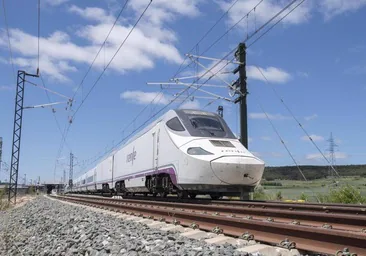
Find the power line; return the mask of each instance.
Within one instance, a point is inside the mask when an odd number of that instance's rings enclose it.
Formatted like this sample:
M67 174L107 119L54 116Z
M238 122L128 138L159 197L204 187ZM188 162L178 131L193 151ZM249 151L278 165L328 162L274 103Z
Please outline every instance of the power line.
M106 37L104 41L101 45L97 53L92 62L89 66L87 71L83 77L80 83L75 91L73 96L72 97L72 101L73 101L78 91L81 87L83 84L85 79L89 73L95 62L101 51L105 45L110 35L116 24L126 7L129 0L126 0L115 20ZM65 124L64 131L62 135L62 138L58 152L59 152L57 158L59 158L63 148L63 144L65 141L69 131L72 119L72 114L68 124ZM55 166L55 171L56 169L56 164ZM106 70L104 69L103 73ZM71 108L70 106L70 110L71 112Z
M246 47L248 48L258 41L260 39L265 35L271 30L280 22L296 9L296 8L302 4L305 0L300 1L293 9L292 9L285 15L275 23L268 29L262 34L257 38L250 44ZM292 1L289 5L288 4L286 9L292 5L292 4L296 2L296 0L294 1Z
M41 10L40 4L40 0L38 0L38 61L37 74L39 74L40 62L40 8Z
M229 12L236 4L239 0L235 0L230 6L222 15L215 23L201 38L192 48L188 53L191 53L203 40L216 26ZM177 71L173 77L175 77L181 72L180 70L184 63L187 59L187 56L180 65ZM261 0L262 3L263 0ZM185 69L187 66L184 68Z
M189 86L184 89L179 93L178 93L176 97L163 107L156 113L146 120L145 122L135 129L129 134L117 143L116 147L115 147L105 153L110 153L112 150L120 145L130 136L135 132L145 125L149 121L160 113L175 101L180 96L189 89L203 77L209 72L214 68L220 63L224 60L236 50L236 48L234 48L220 60L214 65L199 77ZM279 12L263 25L255 31L249 36L248 35L246 39L244 42L249 40L259 32L267 25L277 17L290 6L295 2L297 1L295 0L286 6ZM223 70L230 62L227 62L224 66L213 75L208 78L202 85L195 87L195 90L191 93L187 95L187 96L182 102L179 106L183 104L184 101L188 98L207 82L213 77ZM99 158L92 162L96 162ZM298 7L296 6L292 11L296 8ZM233 61L235 58L234 56Z
M141 128L145 125L152 119L155 117L169 106L176 100L185 92L199 80L207 74L210 70L208 70L198 78L189 86L184 89L179 93L176 96L176 97L163 107L157 112L149 118L143 123L139 126L117 143L115 147L107 151L106 154L110 153L111 152L117 147L121 145L124 141ZM230 53L227 54L227 55L214 65L211 69L215 68L218 64L226 58ZM200 85L200 87L202 86L215 76L211 75L205 82ZM189 98L194 92L190 94L188 94L188 95L179 106L188 98ZM220 72L224 67L229 64L228 62L223 68L217 71L216 74ZM99 160L102 157L100 157L91 162L93 163ZM195 87L196 89L195 91L200 88Z
M105 47L106 42L115 26L121 15L125 9L129 0L126 0L115 20L106 37L104 41L100 47L97 53L84 76L81 81L74 94L72 98L73 100L76 95L78 91L82 85L86 77L90 71L100 53L103 48L104 47Z
M220 36L207 48L201 53L201 55L205 54L207 52L216 44L226 35L233 29L246 17L248 18L248 17L252 11L256 11L255 10L263 1L264 0L260 0L257 4L244 15L234 24L228 29ZM193 62L189 63L191 64L187 64L182 70L181 68L182 64L174 76L175 77L180 73L191 65L192 65ZM233 5L223 14L226 15L233 6ZM235 4L238 2L236 1L233 3ZM220 20L221 20L223 16L221 16ZM190 51L191 52L193 49Z
M10 37L9 28L7 20L7 17L5 4L5 0L2 1L3 4L4 18L7 34L8 42L8 46L10 58L10 60L12 67L13 75L15 80L13 81L16 82L16 74L14 66L13 57L12 49L11 44Z
M284 101L283 99L278 93L274 86L271 86L271 87L273 91L276 96L284 106L293 118L309 139L314 146L315 146L318 151L330 166L331 169L340 177L339 173L337 172L333 166L325 156L321 150L305 129L298 119L296 117L291 110ZM268 80L261 70L257 65L256 67L264 78L266 80L267 84L270 84Z
M235 0L230 6L221 16L215 23L214 25L210 27L210 28L191 49L189 53L193 51L196 47L196 50L198 46L208 35L233 7L234 7L239 0ZM260 0L247 14L243 16L244 17L237 22L237 23L230 27L227 31L205 50L202 54L203 54L213 47L216 43L222 39L225 35L241 22L243 18L247 17L254 9L255 12L256 7L258 7L263 1L264 0ZM157 94L155 98L138 114L135 118L123 131L124 132L147 108L149 106L154 102L158 94ZM175 77L181 72L180 70L185 62L187 58L187 54L186 57L180 65L177 71L173 77ZM192 64L192 63L187 65L184 69L185 69ZM162 91L161 89L160 94ZM209 103L212 104L213 102Z
M149 4L146 7L127 35L111 59L103 70L102 72L94 83L92 87L87 94L71 117L69 123L70 124L66 127L65 125L64 135L60 145L59 154L61 154L63 146L63 142L64 142L69 132L71 125L72 122L75 118L75 116L78 112L84 103L103 75L120 50L140 21L152 3L152 0L150 0ZM120 13L122 13L122 12L128 1L129 0L127 0L125 4ZM112 29L117 21L117 18L116 20L112 27ZM88 68L88 73L90 70L92 65ZM102 48L101 46L100 51ZM110 32L108 35L109 36ZM98 53L99 54L100 50Z
M75 116L78 112L88 97L99 81L102 76L114 59L120 50L131 34L144 15L147 10L150 6L153 0L150 0L149 4L146 7L138 19L130 30L129 32L111 59L101 73L85 97L82 102L78 107L72 117L74 119Z
M245 43L248 41L258 33L264 28L271 22L280 15L294 3L298 0L293 0L270 19L257 29L242 42ZM204 74L206 74L212 70L215 67L222 61L235 52L236 48L234 48L219 61ZM229 61L217 72L212 76L215 76L225 68L230 62L234 61L235 57L234 57ZM290 13L295 9L303 2L306 0L303 0L301 3L296 6L286 15L279 20L275 25L277 24L281 21ZM193 82L195 83L200 79L196 80ZM182 105L183 103L188 97L181 103ZM269 29L271 29L275 26L273 26ZM197 89L193 92L193 93L197 91ZM249 45L253 45L253 43ZM265 31L268 32L268 31L269 30ZM262 37L261 35L260 39ZM258 40L259 39L255 40L258 41ZM249 47L250 46L246 47L249 48ZM196 87L199 88L201 87Z
M63 139L64 135L61 130L61 128L55 113L53 112L55 111L52 111L56 124L57 127ZM49 94L47 90L45 90L45 93L47 97L49 103L51 103L51 100ZM42 83L45 88L47 88L45 83L41 74L40 75L40 76ZM71 149L69 145L67 143L65 138L65 143L68 149L71 151Z

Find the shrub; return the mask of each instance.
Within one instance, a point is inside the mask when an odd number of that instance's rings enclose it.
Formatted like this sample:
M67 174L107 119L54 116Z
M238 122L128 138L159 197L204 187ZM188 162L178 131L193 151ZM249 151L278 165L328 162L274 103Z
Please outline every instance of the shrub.
M253 195L253 199L256 200L266 200L266 195L262 186L260 186L256 188Z
M299 199L301 200L305 200L303 201L307 202L309 198L308 195L307 195L303 193L302 193Z
M10 205L7 199L6 198L6 192L7 188L3 188L5 189L0 189L0 210L4 210L8 208L9 208Z
M283 198L281 191L278 191L276 194L276 200L282 200Z
M336 189L332 189L329 193L330 194L320 195L319 198L322 203L336 203L353 204L366 203L366 197L362 196L360 191L354 187L348 184L343 186Z

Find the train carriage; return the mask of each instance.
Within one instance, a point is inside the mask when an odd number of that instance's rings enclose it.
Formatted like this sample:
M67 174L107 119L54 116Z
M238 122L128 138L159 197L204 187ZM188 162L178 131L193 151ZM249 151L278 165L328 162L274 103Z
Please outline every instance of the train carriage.
M108 156L95 167L95 172L93 181L96 185L95 190L123 194L141 193L165 196L170 193L175 193L182 197L189 196L193 198L199 194L209 194L213 199L226 195L240 195L243 199L248 197L249 193L258 185L262 177L264 169L264 162L247 150L233 134L222 117L214 113L196 110L171 110L155 121L117 150ZM76 187L75 191L83 190L83 186ZM82 176L81 180L75 179L82 182L86 177Z

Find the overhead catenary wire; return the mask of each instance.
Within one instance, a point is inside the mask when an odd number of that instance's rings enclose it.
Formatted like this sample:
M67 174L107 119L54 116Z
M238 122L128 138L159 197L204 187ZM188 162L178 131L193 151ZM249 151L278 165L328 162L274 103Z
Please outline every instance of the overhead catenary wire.
M249 16L251 12L255 11L255 9L265 0L260 0L257 4L244 15L234 24L228 29L220 36L207 47L201 54L202 55L206 53L216 44L223 38L232 30L245 18ZM192 65L193 62L190 62L192 63L186 65L182 70L181 67L179 69L174 76L175 77L180 73L182 72L191 65ZM228 11L224 14L228 13ZM233 7L231 6L232 7L228 9L230 9ZM191 49L190 53L192 51ZM297 0L293 1L294 2Z
M216 26L227 14L236 4L239 0L235 0L229 7L221 16L218 20L216 20L215 24L209 28L206 32L200 39L191 49L189 52L190 54L195 48L197 52L198 51L198 47L199 45L208 35ZM219 38L212 44L203 53L207 52L210 49L219 41L231 30L240 23L238 22L235 24ZM180 71L182 67L187 59L187 54L186 56L173 76L173 78L177 76L181 71ZM260 0L246 15L247 16L257 7L264 1ZM144 112L147 108L146 108L141 112L139 113L135 119ZM185 69L194 62L191 62L191 64L189 64L183 69ZM151 105L154 100L147 105L147 106ZM198 52L195 53L198 55Z
M254 44L259 40L271 30L280 22L290 14L298 7L304 2L307 0L301 0L297 5L286 14L280 19L277 21L263 33L246 47L248 48ZM294 0L296 1L292 1L288 6L290 6L295 2L298 0Z
M306 177L300 167L298 163L289 149L279 132L269 117L262 104L259 98L259 97L254 95L257 101L257 103L260 108L264 114L266 118L270 124L272 128L275 132L281 143L284 147L287 152L291 158L296 167L303 178L306 182L308 181ZM309 189L314 195L318 202L320 202L320 200L316 195L311 189Z
M60 133L62 138L63 138L64 135L61 129L60 123L59 122L57 118L55 113L52 111L55 121L57 127ZM43 87L47 89L47 87L45 83L41 74L40 72L40 76L43 86ZM51 99L50 98L49 93L46 89L45 92L45 93L49 102L51 103ZM66 141L65 139L65 143L67 147L70 151L72 151L71 148Z
M279 16L286 10L294 3L298 0L293 0L288 4L276 14L261 26L252 33L251 35L247 35L247 38L242 42L245 43L256 35L271 22ZM221 61L226 59L227 57L235 52L236 48L233 48L233 49L212 67L211 67L209 71L216 67ZM276 23L277 24L281 21L286 17L305 1L306 0L302 0L301 2L292 9L284 16L279 19ZM223 70L228 64L235 60L235 57L233 57L230 62L229 60L218 72L215 73L217 74ZM270 30L274 28L274 26L271 26ZM266 33L269 31L267 29ZM253 45L253 43L249 45ZM193 82L197 82L197 80ZM204 73L207 74L208 72ZM183 103L184 102L180 103L183 104ZM262 37L261 35L260 38ZM257 41L259 40L254 40Z
M127 40L138 24L150 6L153 0L150 0L149 4L146 7L139 17L138 19L130 30L129 32L123 41L120 45L117 50L108 63L101 73L97 79L94 83L91 89L90 89L80 105L79 105L75 111L75 112L72 117L74 120L75 116L83 105L85 101L89 96L92 91L95 87L101 78L112 62L116 56Z
M85 79L89 73L95 62L100 53L103 48L103 46L105 50L105 45L111 33L119 19L126 7L129 1L130 0L126 0L120 11L117 16L105 39L101 45L96 55L91 63L88 68L80 83L75 91L73 96L72 99L74 99L78 91L84 82ZM105 69L106 69L105 65L104 68Z
M38 62L37 71L37 75L39 74L40 64L40 37L41 21L41 11L40 0L38 0Z
M329 165L334 172L335 172L338 177L340 177L339 173L338 173L334 167L330 162L325 156L324 154L308 133L300 122L296 117L288 106L285 102L283 98L279 95L276 89L272 86L270 86L272 90L276 96L284 106L296 122L306 135L319 152ZM267 78L259 67L255 65L255 66L258 70L265 80L267 84L270 84Z
M10 62L12 66L12 70L14 78L14 82L16 83L16 74L13 60L13 56L11 44L9 29L9 27L7 19L7 15L5 3L5 0L3 0L2 3L4 14L4 20L7 34L9 55Z
M64 135L62 140L61 141L60 145L59 154L57 155L61 154L63 146L64 140L66 139L70 129L71 125L75 118L75 116L81 108L86 100L101 78L112 62L129 37L136 27L148 9L152 3L153 0L150 0L148 4L135 23L123 41L120 45L117 50L103 70L89 91L73 114L71 115L69 123L65 125ZM126 5L128 0L127 0L123 8L122 7L122 11ZM91 65L88 70L88 72L90 71L91 67ZM113 26L114 28L114 26L117 21L116 20ZM102 48L101 46L100 51ZM98 53L99 54L100 50Z
M82 86L86 78L94 64L99 55L101 51L105 45L111 33L119 19L126 7L129 0L126 0L120 11L117 16L105 39L101 45L98 51L93 60L89 66L81 81L73 94L71 104L73 102L76 95L78 91ZM65 124L64 130L62 138L58 152L57 158L59 158L63 148L63 144L67 137L71 124L72 118L72 114L71 116L70 114L71 118L68 123ZM104 65L104 72L106 68ZM71 105L70 107L70 112L71 110Z
M143 123L126 136L119 141L115 147L107 152L105 153L107 154L111 152L114 148L119 146L120 145L128 138L142 127L153 118L155 117L170 105L182 95L186 92L196 83L203 77L207 75L208 74L210 70L214 69L219 63L224 60L236 50L236 48L235 48L228 53L219 61L215 64L208 70L205 72L199 77L189 86L184 89L179 93L177 95L175 98L163 107L157 112L149 118ZM243 41L245 42L249 40L258 33L267 25L277 17L280 15L287 9L295 2L298 0L292 0L291 3L287 5L275 15L264 24L256 30ZM178 107L182 105L186 99L190 97L193 93L197 91L197 89L210 80L215 75L212 75L201 85L195 88L195 89L192 93L188 93L188 94L184 100L180 103ZM216 74L222 71L230 62L227 62L223 67L216 72ZM300 5L298 5L289 12L291 12L299 6ZM94 162L95 162L101 158L97 158ZM283 16L280 20L280 21L284 19L284 17ZM232 60L236 59L234 57Z
M198 51L198 48L197 48L199 45L208 35L217 25L230 11L237 3L240 0L237 0L233 2L229 7L220 17L214 24L214 25L209 28L206 32L200 39L191 49L188 53L191 53L195 48ZM181 72L180 70L184 64L187 59L187 56L180 65L177 71L173 77L175 77ZM262 2L263 0L259 1ZM198 52L196 53L198 54Z

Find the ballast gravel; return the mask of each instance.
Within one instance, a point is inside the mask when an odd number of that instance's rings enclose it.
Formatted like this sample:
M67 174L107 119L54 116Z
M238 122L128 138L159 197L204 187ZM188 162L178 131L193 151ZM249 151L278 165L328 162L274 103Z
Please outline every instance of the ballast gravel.
M156 229L151 229L145 225L98 212L48 199L43 196L39 196L35 199L16 209L0 212L0 255L85 255L91 256L100 255L153 255L247 255L236 251L234 246L228 244L224 245L210 245L204 242L180 236L178 232L167 232Z

